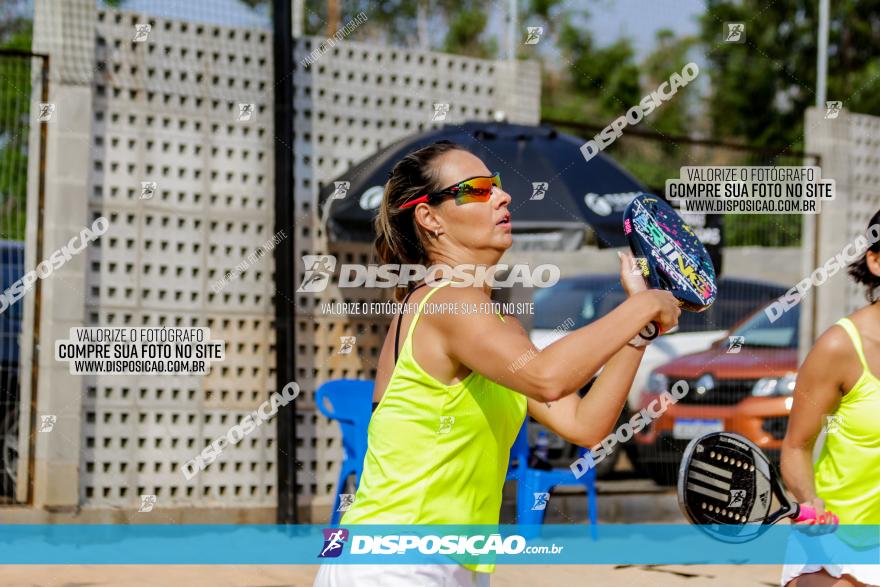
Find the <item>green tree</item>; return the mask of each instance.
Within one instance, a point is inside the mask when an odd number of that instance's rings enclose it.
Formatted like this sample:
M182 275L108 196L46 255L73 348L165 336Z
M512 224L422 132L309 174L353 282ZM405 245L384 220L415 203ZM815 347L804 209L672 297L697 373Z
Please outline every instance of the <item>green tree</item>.
M713 87L709 111L713 135L717 138L737 138L752 144L803 148L803 111L815 104L818 4L815 0L780 0L770 3L759 0L707 0L707 9L701 20L701 35L710 63L709 72ZM841 100L851 111L880 115L880 94L877 90L880 71L880 0L839 0L831 3L830 18L828 82L827 100ZM725 22L745 22L746 39L744 44L723 43L722 38Z
M694 37L676 37L671 30L663 29L656 34L656 46L643 62L641 68L643 79L643 87L646 92L658 87L662 82L667 81L673 72L680 72L691 60L689 53L699 40ZM688 135L693 133L694 119L698 112L699 102L698 88L694 85L681 92L677 93L674 99L666 102L652 113L649 123L658 132L669 135ZM666 152L672 152L675 147L669 143L664 143Z
M20 240L24 239L27 184L27 154L30 105L31 99L31 60L17 56L0 55L0 239ZM0 49L31 50L31 21L23 18L5 20L0 27Z
M658 133L661 140L655 141L625 137L621 142L622 148L613 152L618 161L653 189L658 189L665 184L665 180L676 175L675 170L690 163L692 152L687 144L669 137L693 135L700 124L700 98L698 84L692 84L675 94L674 99L664 102L640 123L645 129ZM640 63L641 89L640 96L644 96L657 89L660 84L668 81L672 73L681 71L685 65L691 61L691 50L699 41L693 37L676 37L672 31L665 29L657 31L654 48Z
M527 26L543 26L544 32L541 43L554 45L542 53L534 52L528 56L544 61L542 69L542 113L543 117L593 123L619 116L640 99L639 72L631 42L625 38L605 47L598 47L588 27L590 15L585 8L574 8L561 0L531 0L521 20Z
M713 90L709 98L708 115L712 135L719 139L735 140L770 149L770 155L758 154L734 164L801 164L786 154L804 148L804 110L815 104L818 16L818 3L814 0L778 0L768 3L758 0L707 0L707 9L701 20L701 37L709 62L707 69ZM838 0L831 3L829 30L827 100L841 100L850 111L880 115L880 96L877 91L880 78L880 54L876 51L880 40L880 0ZM726 218L727 238L729 244L798 244L800 240L800 217L790 215L734 215ZM722 42L727 22L745 22L745 42L740 44Z
M340 23L346 23L362 11L368 16L367 21L355 29L349 38L353 40L370 40L393 46L414 47L482 58L493 58L497 56L498 42L488 34L487 28L493 4L474 0L391 0L380 2L369 0L342 0ZM326 34L327 5L326 1L310 1L305 3L305 35L322 36ZM436 31L444 31L441 36Z

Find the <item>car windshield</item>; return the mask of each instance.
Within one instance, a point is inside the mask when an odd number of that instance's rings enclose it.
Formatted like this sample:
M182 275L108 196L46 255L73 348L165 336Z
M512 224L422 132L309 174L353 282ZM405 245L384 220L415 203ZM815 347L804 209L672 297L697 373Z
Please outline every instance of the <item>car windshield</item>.
M551 288L536 289L534 295L534 329L548 329L565 328L571 319L575 323L567 329L580 328L607 314L624 301L626 296L616 277L588 279L564 279ZM750 313L770 300L778 298L785 290L780 286L743 280L721 278L718 299L710 308L701 313L683 312L679 320L679 332L683 333L727 330Z
M730 333L730 336L743 336L742 346L781 348L796 348L798 343L799 329L799 309L797 307L784 313L772 322L763 309L755 314L743 324Z
M565 328L572 319L575 323L567 329L579 328L590 323L599 317L599 307L604 298L612 293L614 283L610 281L585 283L568 280L560 282L551 288L536 289L534 294L535 316L533 327L541 329L554 329L558 327ZM622 300L623 292L618 284Z

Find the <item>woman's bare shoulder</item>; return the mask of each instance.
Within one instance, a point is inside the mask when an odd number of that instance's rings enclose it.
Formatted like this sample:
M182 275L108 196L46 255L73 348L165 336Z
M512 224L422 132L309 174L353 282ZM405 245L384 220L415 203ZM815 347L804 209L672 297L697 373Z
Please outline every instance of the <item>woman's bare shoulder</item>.
M835 324L824 331L817 339L807 357L805 362L817 366L824 366L839 365L841 361L845 361L855 356L855 349L847 331L841 325Z

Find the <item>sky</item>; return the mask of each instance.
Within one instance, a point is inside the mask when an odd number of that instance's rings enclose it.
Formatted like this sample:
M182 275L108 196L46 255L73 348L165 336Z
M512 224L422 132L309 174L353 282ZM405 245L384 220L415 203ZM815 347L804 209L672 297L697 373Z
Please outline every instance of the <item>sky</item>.
M603 46L612 43L622 36L630 36L639 58L645 57L654 46L655 33L664 28L669 28L679 36L697 34L698 28L697 17L705 11L704 0L601 0L589 4L591 16L591 29L598 45Z

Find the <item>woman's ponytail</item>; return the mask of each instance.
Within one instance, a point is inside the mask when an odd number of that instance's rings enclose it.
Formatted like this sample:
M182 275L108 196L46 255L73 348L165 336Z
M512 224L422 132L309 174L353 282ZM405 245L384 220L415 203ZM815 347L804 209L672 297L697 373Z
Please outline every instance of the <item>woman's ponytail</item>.
M439 173L434 163L439 156L453 150L465 150L460 145L447 141L439 141L408 154L395 165L385 186L381 205L375 221L376 236L374 246L382 264L415 264L428 265L429 261L424 243L427 237L416 223L412 208L400 209L401 204L412 198L442 189L438 184ZM395 299L400 302L414 284L409 284L403 288L398 288L395 292Z

